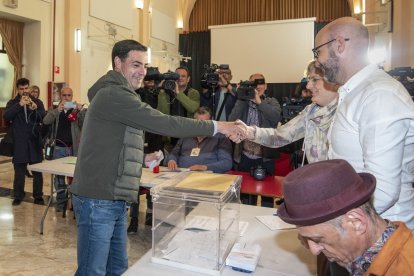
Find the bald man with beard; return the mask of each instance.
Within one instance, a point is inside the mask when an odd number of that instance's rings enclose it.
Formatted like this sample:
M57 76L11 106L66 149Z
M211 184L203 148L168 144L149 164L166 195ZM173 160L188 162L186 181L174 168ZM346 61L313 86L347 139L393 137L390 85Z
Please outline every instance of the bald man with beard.
M330 149L328 155L329 159L345 159L352 165L357 172L367 172L373 174L377 180L377 184L374 195L374 207L381 216L388 220L405 222L410 229L414 230L414 104L405 88L401 84L375 65L368 64L369 34L367 28L359 21L350 17L344 17L336 20L324 27L317 35L315 41L314 55L318 65L325 71L325 77L331 82L342 84L339 90L338 107L328 135Z

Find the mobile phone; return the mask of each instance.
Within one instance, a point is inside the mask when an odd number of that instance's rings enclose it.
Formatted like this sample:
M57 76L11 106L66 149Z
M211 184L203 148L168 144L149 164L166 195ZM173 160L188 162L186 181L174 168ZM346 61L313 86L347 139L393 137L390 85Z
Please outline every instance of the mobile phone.
M76 108L76 103L74 102L65 102L64 104L64 108L67 109L69 109Z

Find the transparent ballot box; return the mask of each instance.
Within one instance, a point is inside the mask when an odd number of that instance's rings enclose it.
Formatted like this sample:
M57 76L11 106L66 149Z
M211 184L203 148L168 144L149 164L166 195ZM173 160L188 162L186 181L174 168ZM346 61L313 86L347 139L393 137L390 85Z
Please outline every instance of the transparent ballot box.
M226 258L239 236L240 190L241 176L196 172L185 172L151 189L153 204L152 253L152 262L163 264L211 275L220 275L221 271L225 264Z

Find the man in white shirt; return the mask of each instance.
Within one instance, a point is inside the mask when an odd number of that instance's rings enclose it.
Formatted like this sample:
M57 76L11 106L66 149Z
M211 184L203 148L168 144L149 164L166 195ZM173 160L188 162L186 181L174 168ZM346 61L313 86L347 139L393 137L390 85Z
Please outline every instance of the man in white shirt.
M381 216L392 221L398 220L405 222L410 229L414 231L414 104L405 88L401 84L375 65L370 65L367 59L369 43L369 36L367 28L359 21L353 18L345 17L334 21L321 30L316 37L315 43L314 54L319 66L324 69L326 78L331 82L343 84L339 91L338 107L328 135L330 146L329 159L345 159L354 167L357 172L368 172L374 175L378 181L374 195L374 207Z

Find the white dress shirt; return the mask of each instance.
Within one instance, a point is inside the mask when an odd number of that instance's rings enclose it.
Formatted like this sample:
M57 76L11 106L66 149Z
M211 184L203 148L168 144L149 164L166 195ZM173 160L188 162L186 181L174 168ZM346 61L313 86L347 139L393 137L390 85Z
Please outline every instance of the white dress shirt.
M368 172L374 175L377 180L376 189L374 195L374 207L381 216L390 220L397 220L405 222L410 229L414 231L414 190L413 186L414 178L414 104L410 96L404 87L385 72L372 65L368 65L356 74L339 89L339 96L338 107L328 134L329 148L328 159L345 159L354 167L357 172Z

